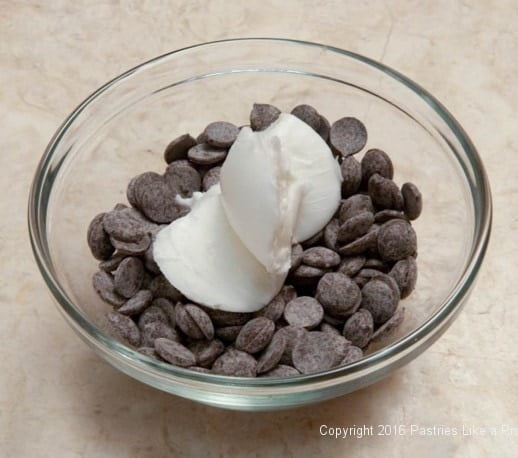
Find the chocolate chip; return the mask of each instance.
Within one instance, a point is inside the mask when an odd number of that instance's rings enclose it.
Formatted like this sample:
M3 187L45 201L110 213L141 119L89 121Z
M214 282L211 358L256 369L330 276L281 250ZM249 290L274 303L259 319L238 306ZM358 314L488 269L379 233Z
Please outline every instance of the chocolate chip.
M156 223L170 223L176 219L186 214L188 209L178 204L175 200L176 193L170 187L165 178L157 180L149 184L143 189L139 199L140 207L145 216Z
M144 266L139 258L132 257L128 257L122 261L117 268L114 274L114 288L115 292L124 297L129 298L133 297L139 290L142 284L144 273Z
M342 224L349 219L357 215L365 212L369 212L373 213L374 209L371 198L369 196L361 194L357 194L348 198L341 203L339 211L339 218L340 224Z
M324 269L305 265L301 265L291 274L291 278L297 287L302 286L310 286L315 285L318 280L331 269Z
M353 279L353 280L358 286L361 290L363 288L370 279L367 277L366 277L358 275Z
M124 255L116 254L110 258L99 263L99 268L107 272L112 272L117 269L117 268L120 264L127 257Z
M331 273L326 273L319 281L315 297L324 308L326 312L339 317L344 317L354 312L359 307L362 297L360 290L356 284L350 278L343 274L336 272Z
M324 322L323 321L320 325L320 331L327 333L333 334L339 336L340 336L340 331L334 326L328 323Z
M291 253L291 271L295 270L300 266L302 262L303 248L300 244L296 244L292 246Z
M154 258L153 249L153 244L150 244L150 245L146 251L144 252L143 257L144 265L147 270L154 274L160 274L160 269Z
M281 291L265 306L257 312L256 311L256 316L262 316L267 318L275 322L282 316L285 308L286 303L284 297L284 293L285 292Z
M146 189L148 185L157 181L162 181L162 176L154 172L145 172L133 178L129 183L127 189L127 198L130 204L135 207L140 208L140 200L142 192Z
M301 296L289 302L286 306L284 312L284 317L287 323L293 326L302 327L308 329L312 329L319 325L323 318L324 311L321 304L317 300L312 297L306 296Z
M244 325L236 339L235 344L237 349L253 354L261 350L270 342L275 330L275 325L272 320L264 317L258 317L251 320Z
M298 370L291 366L283 364L279 364L273 369L267 372L260 375L260 377L265 377L282 378L301 374Z
M231 342L235 341L241 330L243 326L241 325L235 325L231 326L227 326L216 328L215 332L216 336L222 340L227 342Z
M340 166L343 179L342 184L342 197L347 198L351 196L357 192L360 187L361 182L362 178L362 171L360 163L353 156L349 156L344 158Z
M318 331L308 332L303 338L298 340L293 349L293 363L296 369L302 373L306 374L329 369L339 364L345 354L348 343L343 337Z
M258 374L270 371L272 369L278 364L285 350L286 346L286 336L278 331L273 336L270 342L258 358L257 371Z
M250 114L250 123L252 130L256 131L260 131L266 129L270 125L276 121L281 113L279 109L272 105L266 104L260 104L254 103L252 110Z
M364 253L377 250L378 246L378 236L379 228L373 225L367 234L360 237L346 245L338 249L339 254L343 256L355 256L364 254Z
M123 306L118 309L118 312L125 315L135 315L141 313L144 309L148 307L152 300L152 295L150 291L146 290L141 290L131 297Z
M150 288L151 283L154 278L154 274L151 274L149 271L145 270L144 274L144 278L143 280L141 289L145 289L149 290Z
M141 211L136 208L130 207L123 210L128 213L128 217L132 218L140 223L144 232L152 236L158 232L163 226L157 224L148 219Z
M363 351L359 348L353 345L349 345L346 349L345 351L345 355L341 361L339 366L347 365L357 361L363 358Z
M375 325L379 325L385 322L394 314L399 300L399 293L396 294L394 290L383 280L375 277L366 283L361 292L361 307L368 310L371 314Z
M361 172L363 185L366 187L370 177L376 173L385 178L392 180L394 175L394 170L392 162L389 156L384 151L377 149L370 149L365 154L361 161Z
M141 314L138 320L138 325L139 329L143 330L143 329L147 324L159 321L165 324L169 324L168 318L165 312L159 307L155 305L151 305L144 310Z
M412 227L406 220L396 219L384 223L379 230L377 238L377 246L381 259L385 261L395 261L403 259L413 255L417 249L417 241L415 232Z
M225 158L227 154L226 150L217 148L206 143L202 143L195 146L188 150L188 157L190 161L196 164L203 165L213 165L222 162Z
M371 313L365 309L360 309L349 318L347 320L344 326L343 332L343 336L352 343L352 345L362 348L367 345L372 337L374 329L374 322Z
M141 289L145 289L149 290L151 283L154 278L154 275L147 271L145 271L144 274L144 278L143 280Z
M361 269L356 276L357 277L363 277L368 281L372 278L377 277L381 275L381 273L379 270L370 268L363 266L365 267Z
M319 128L317 132L322 138L325 142L328 142L329 138L330 128L330 124L328 120L322 115L320 115L320 124Z
M143 346L153 346L156 339L161 338L166 338L176 342L180 342L180 338L176 330L167 324L161 321L155 321L145 324L141 329L141 340Z
M291 285L286 285L281 288L281 290L279 294L281 294L286 304L297 297L297 292L293 286Z
M139 330L136 325L131 318L116 312L108 312L107 317L108 321L115 332L122 338L134 346L140 346L140 334Z
M365 211L365 212L357 214L346 220L339 228L337 236L338 242L342 243L349 243L366 234L374 222L374 216L371 212Z
M173 197L178 194L183 197L191 197L194 192L200 191L201 185L201 178L200 174L188 161L180 160L172 163L167 167L163 178L168 185L172 192ZM191 151L192 148L188 150Z
M182 299L182 295L163 275L159 275L153 279L151 283L149 288L155 298L164 297L176 303Z
M254 357L247 353L233 348L228 348L222 355L217 358L212 367L212 371L216 374L222 375L242 377L256 377L257 363Z
M319 114L316 109L309 105L305 104L302 104L295 107L291 112L291 114L297 117L310 126L314 130L318 132L320 128L321 118Z
M208 191L211 187L219 183L220 179L221 166L216 166L207 171L207 173L203 176L202 185L202 189L204 192Z
M92 254L97 260L106 260L110 258L114 251L114 248L111 243L109 235L104 231L103 220L106 214L107 213L101 213L94 217L88 228L87 235L87 241Z
M208 341L204 340L200 340L192 343L189 348L196 357L196 361L199 366L206 367L210 366L225 350L225 345L219 340L215 339Z
M410 183L404 183L401 189L401 192L403 197L404 205L404 212L408 219L413 220L417 219L420 215L422 210L422 196L419 190L414 184Z
M396 210L389 209L385 209L375 213L374 218L375 223L382 224L392 219L406 219L406 217L404 213L400 211Z
M361 289L372 277L380 274L380 272L374 269L370 269L364 268L354 276L353 280L360 288Z
M387 337L402 323L404 316L405 308L401 307L396 310L390 319L389 319L377 329L374 333L372 337L371 342L377 342Z
M367 141L367 132L365 126L358 119L351 117L345 117L338 120L331 125L329 139L331 145L334 151L345 156L347 156L358 153L365 145Z
M106 272L101 270L94 274L92 280L94 289L101 298L106 302L116 307L120 307L125 303L126 299L115 292L114 287L114 283L113 278L110 274Z
M120 241L112 237L110 238L112 245L117 249L117 254L131 256L135 256L143 254L149 247L151 243L151 237L146 234L137 242L126 242Z
M205 143L206 143L206 139L207 140L205 131L202 131L196 138L196 143L200 144Z
M366 262L366 256L353 256L349 257L343 257L341 263L338 269L338 272L342 273L350 277L352 277L358 273L362 268Z
M208 314L199 307L193 304L181 305L183 304L177 304L175 308L175 315L176 325L188 336L194 339L205 339L210 340L214 338L214 326Z
M205 140L209 145L220 148L229 148L233 144L236 139L239 132L238 127L233 124L228 122L217 121L209 124L205 129Z
M294 345L307 333L306 329L300 327L288 325L278 330L277 333L283 335L285 339L286 343L285 349L280 359L281 363L286 364L293 364L292 353Z
M196 140L189 134L184 134L172 140L167 146L164 152L164 158L166 163L169 164L174 161L187 158L187 152L190 148L196 144Z
M175 312L175 306L171 301L167 299L162 297L163 298L157 298L152 301L152 306L158 307L163 310L168 320L169 325L174 328L176 323Z
M195 365L196 361L194 354L187 348L181 344L172 340L165 338L157 338L154 342L155 348L160 357L172 364L181 367L186 367Z
M313 279L322 277L326 273L331 269L320 268L304 265L302 265L293 272L293 278L298 279Z
M375 278L385 282L393 291L395 296L399 299L400 299L400 291L398 285L394 279L395 278L393 278L387 274L380 272Z
M393 209L398 211L403 209L403 198L401 192L395 183L391 180L383 177L376 173L369 178L368 185L368 191L373 203L379 208L384 209Z
M330 268L336 266L340 263L340 257L337 253L332 250L328 248L322 247L313 247L309 248L303 252L302 260L303 264L310 266L319 268L324 269Z
M340 226L338 218L334 218L324 227L324 242L327 248L333 250L337 250L338 246L337 244L338 232L339 226Z
M417 279L417 265L415 259L412 257L408 257L397 262L392 268L389 274L396 282L399 288L401 296L401 299L406 298L412 292L415 287Z
M336 317L326 313L324 313L323 321L333 326L339 326L343 327L345 321L345 317Z
M253 314L244 312L232 312L207 308L205 310L209 315L211 319L216 326L235 326L244 324L253 318Z
M364 268L369 269L374 269L384 273L388 273L391 269L391 265L379 259L375 258L368 258L364 264Z

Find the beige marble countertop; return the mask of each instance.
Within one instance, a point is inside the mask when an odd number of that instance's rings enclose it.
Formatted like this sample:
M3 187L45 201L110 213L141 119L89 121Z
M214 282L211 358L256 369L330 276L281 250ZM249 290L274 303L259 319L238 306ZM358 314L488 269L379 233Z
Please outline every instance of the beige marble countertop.
M319 456L410 456L509 457L518 455L518 267L515 259L518 247L518 139L515 128L518 117L518 58L518 5L514 0L364 1L324 0L202 1L44 1L0 0L0 457ZM472 137L486 163L492 186L495 208L492 242L476 288L463 313L438 343L413 362L376 385L319 405L288 411L255 414L217 410L162 393L125 376L98 358L78 339L57 312L33 261L26 228L26 206L29 184L42 151L60 122L81 100L101 84L126 69L161 53L199 42L237 36L278 36L312 40L350 49L387 63L420 83L447 105ZM413 436L334 439L318 434L321 424L340 426L387 424L476 428L498 427L497 436ZM506 424L516 428L513 434L500 431Z

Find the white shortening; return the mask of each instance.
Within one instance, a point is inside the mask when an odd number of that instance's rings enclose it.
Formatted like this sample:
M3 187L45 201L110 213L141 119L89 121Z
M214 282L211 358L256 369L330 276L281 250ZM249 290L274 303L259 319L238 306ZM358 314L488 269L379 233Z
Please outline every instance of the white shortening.
M247 127L242 128L222 167L219 184L205 193L199 193L188 201L191 206L190 214L176 220L157 234L153 249L155 259L165 277L190 300L217 309L238 312L255 311L267 304L280 290L289 271L292 244L310 238L326 225L338 208L342 178L339 166L326 143L313 129L296 117L288 114L281 114L278 120L264 131L256 132Z

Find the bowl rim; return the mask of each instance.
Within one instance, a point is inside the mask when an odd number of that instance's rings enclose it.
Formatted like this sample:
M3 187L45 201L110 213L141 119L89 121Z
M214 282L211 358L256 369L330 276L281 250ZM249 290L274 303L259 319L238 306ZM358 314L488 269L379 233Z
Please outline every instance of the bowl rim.
M483 261L489 241L492 221L492 210L491 193L487 174L477 150L464 130L455 118L438 100L419 85L397 71L371 58L333 46L307 41L285 38L261 37L249 37L218 40L196 44L165 53L135 66L112 79L87 96L66 118L50 140L36 169L30 191L28 203L28 227L32 250L41 275L63 314L79 333L98 346L105 352L109 350L115 351L119 358L142 365L141 368L160 372L161 377L179 376L181 380L209 386L213 385L252 389L256 388L271 389L285 386L312 385L318 382L326 383L370 369L385 361L410 352L422 341L432 343L454 318L471 288ZM46 173L52 161L53 154L64 134L83 110L112 86L135 73L185 51L220 44L230 44L239 42L243 43L266 42L298 45L332 52L363 63L380 71L401 83L415 93L443 119L460 142L475 173L474 179L480 201L479 212L475 212L475 230L470 258L456 284L441 306L418 327L397 341L370 354L358 361L349 365L315 373L282 378L251 378L199 373L150 359L127 346L106 335L80 313L69 299L52 271L51 263L47 259L46 233L44 225L40 223L42 216L40 201L46 182Z

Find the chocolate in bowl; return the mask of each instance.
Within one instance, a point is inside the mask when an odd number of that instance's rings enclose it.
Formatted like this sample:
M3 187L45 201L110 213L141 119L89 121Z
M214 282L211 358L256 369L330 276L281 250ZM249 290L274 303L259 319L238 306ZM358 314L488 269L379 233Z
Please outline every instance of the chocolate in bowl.
M34 254L44 278L63 315L84 341L108 362L134 378L168 392L216 406L246 410L265 410L298 406L338 396L377 381L422 353L446 330L465 303L484 256L491 225L491 198L485 170L473 145L459 124L435 98L404 76L379 63L347 51L311 43L272 39L246 39L204 44L158 57L114 79L88 97L67 119L51 141L36 172L29 203L29 225ZM344 109L366 122L373 145L382 145L397 166L397 181L417 183L424 196L432 196L416 225L419 241L419 286L407 301L408 316L394 335L362 360L342 368L283 379L225 377L185 370L151 360L113 339L104 325L105 304L96 296L88 280L96 269L83 233L94 215L122 200L126 182L143 170L158 170L163 159L158 153L176 132L199 132L207 123L224 115L229 120L245 119L251 103L260 100L289 108L302 99L321 109L331 120L343 115Z

